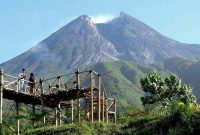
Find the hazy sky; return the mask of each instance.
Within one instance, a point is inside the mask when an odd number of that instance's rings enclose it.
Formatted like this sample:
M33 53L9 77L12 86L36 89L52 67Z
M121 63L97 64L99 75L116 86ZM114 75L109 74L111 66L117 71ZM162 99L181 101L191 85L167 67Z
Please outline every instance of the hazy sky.
M0 63L8 60L22 53L30 48L48 36L73 19L81 15L86 14L92 17L94 21L98 22L102 22L110 19L119 15L120 11L123 11L132 16L142 21L164 35L179 41L187 43L196 43L200 44L200 0L17 0L0 0Z

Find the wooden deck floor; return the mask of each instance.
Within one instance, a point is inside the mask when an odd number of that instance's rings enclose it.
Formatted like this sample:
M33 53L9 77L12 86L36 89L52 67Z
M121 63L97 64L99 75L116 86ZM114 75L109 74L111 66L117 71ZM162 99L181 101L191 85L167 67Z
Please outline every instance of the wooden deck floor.
M77 92L80 91L79 99L80 98L85 97L85 93L87 93L89 92L91 88L79 89L74 88L74 89L65 90L59 91L55 93L47 94L49 95L44 95L36 96L24 93L18 92L12 90L4 89L3 92L3 98L10 99L8 100L13 100L21 103L35 105L42 105L42 104L47 107L52 108L53 108L57 107L60 102L64 102L64 105L69 107L71 106L69 101L73 99L77 99ZM92 89L96 90L95 88Z

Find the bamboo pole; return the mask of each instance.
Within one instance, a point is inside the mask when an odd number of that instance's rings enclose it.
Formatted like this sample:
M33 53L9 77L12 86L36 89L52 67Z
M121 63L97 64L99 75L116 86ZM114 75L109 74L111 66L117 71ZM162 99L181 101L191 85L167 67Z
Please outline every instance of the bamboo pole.
M98 120L100 123L101 119L101 78L99 73L98 75Z
M4 82L3 69L1 69L0 72L0 134L3 134L3 129L2 120L3 108L2 104L3 106L3 88Z
M94 110L93 97L93 73L91 69L90 71L90 78L91 84L90 88L91 88L90 94L92 95L90 95L91 101L91 122L95 121L94 120L93 115L94 117Z

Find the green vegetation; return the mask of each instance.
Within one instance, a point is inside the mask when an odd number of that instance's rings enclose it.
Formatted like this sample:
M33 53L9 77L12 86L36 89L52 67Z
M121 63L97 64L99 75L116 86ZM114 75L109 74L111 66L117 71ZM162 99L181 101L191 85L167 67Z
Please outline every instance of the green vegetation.
M112 123L107 124L103 123L95 122L93 124L89 122L83 121L79 124L70 124L64 125L57 127L58 128L51 126L53 127L47 127L39 128L35 130L30 130L25 133L25 134L30 135L50 135L48 134L63 135L67 134L70 135L75 135L77 134L82 135L86 135L103 134L121 134L120 126L118 125L110 124Z
M195 98L192 94L192 88L184 84L181 84L181 80L176 77L174 74L169 77L164 79L158 74L153 73L147 75L141 80L141 84L143 89L147 93L142 99L143 104L148 106L144 106L148 108L150 104L152 109L148 109L139 114L132 117L126 117L130 120L127 125L123 127L123 134L132 134L139 135L137 134L162 135L192 134L196 134L200 131L199 120L200 116L200 112L196 102ZM160 108L157 109L155 113L155 108Z
M53 125L54 121L54 113L51 109L41 113L32 114L30 109L22 106L20 116L16 117L15 112L10 111L11 113L4 123L3 127L5 135L8 134L14 134L5 123L9 125L19 119L21 122L21 134L36 135L66 135L64 134L74 135L78 134L83 135L103 134L107 135L111 134L142 135L168 135L191 134L198 134L200 131L200 111L197 103L192 91L191 87L181 82L181 79L159 66L151 65L153 66L147 66L134 62L125 61L123 62L111 62L99 63L93 67L96 71L102 73L102 77L106 88L110 90L107 93L109 97L113 97L117 99L118 112L117 113L117 124L97 122L91 123L83 120L80 124L66 124L57 127L48 125ZM69 111L64 111L63 123L69 123L70 114ZM47 126L42 128L41 120L44 115L47 115ZM34 128L31 126L33 118L36 122L36 127ZM74 113L76 114L76 109Z
M200 86L199 79L200 81L200 72L198 72L200 68L200 62L198 61L194 61L188 60L181 58L171 58L173 59L166 60L164 63L164 68L170 71L175 73L182 78L183 82L189 84L193 87L193 91L197 98L197 100L199 100L200 94L199 90Z
M169 76L164 79L161 75L154 73L145 75L140 81L144 92L150 94L143 97L142 100L143 104L145 105L143 109L135 105L127 107L125 111L121 111L118 115L118 124L115 125L111 123L105 124L107 123L97 122L91 123L83 121L79 124L69 124L57 127L45 127L27 131L25 134L34 135L52 134L59 135L67 134L71 135L78 134L82 135L103 134L107 135L109 134L144 135L168 135L191 134L198 134L200 130L200 121L199 123L200 115L200 111L193 95L191 87L181 83L181 80L174 75ZM160 107L160 105L162 109L155 110L155 108Z
M179 102L188 103L196 103L196 99L194 95L192 93L192 89L190 86L181 83L181 79L178 79L175 75L171 75L171 76L164 79L158 74L154 73L153 74L149 74L144 77L146 78L141 79L141 83L143 90L146 94L144 98L143 96L141 99L143 103L143 105L149 104L153 104L157 102L161 102L165 107L170 102L175 100L175 101Z
M134 115L129 115L127 125L126 125L122 128L123 132L123 134L128 134L133 135L131 134L138 135L144 134L151 135L166 135L193 134L197 134L200 130L199 122L200 116L199 108L198 107L191 104L178 103L177 101L172 101L166 109L165 111L159 114L153 114L151 111L147 112L142 112L137 115L138 113Z
M144 94L145 93L141 90L140 79L142 78L147 74L149 73L156 72L164 76L165 76L170 73L170 72L166 70L159 66L149 66L137 63L138 62L130 61L120 61L118 62L109 62L99 63L94 66L94 70L102 74L102 78L108 91L107 92L109 95L109 97L113 97L117 99L117 106L119 111L126 110L126 108L133 104L134 105L138 106L143 109L142 101L141 103L141 98Z

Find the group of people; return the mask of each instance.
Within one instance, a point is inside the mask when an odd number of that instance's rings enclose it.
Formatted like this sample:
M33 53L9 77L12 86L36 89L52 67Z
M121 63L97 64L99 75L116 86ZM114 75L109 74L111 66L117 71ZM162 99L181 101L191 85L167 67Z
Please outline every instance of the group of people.
M23 68L21 73L19 75L19 81L20 79L19 84L19 91L25 93L26 93L26 85L25 87L26 81L25 82L26 78L26 70L27 69ZM32 94L35 86L35 78L34 73L30 73L30 77L29 78L28 83L30 87L30 94Z

